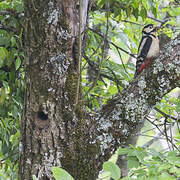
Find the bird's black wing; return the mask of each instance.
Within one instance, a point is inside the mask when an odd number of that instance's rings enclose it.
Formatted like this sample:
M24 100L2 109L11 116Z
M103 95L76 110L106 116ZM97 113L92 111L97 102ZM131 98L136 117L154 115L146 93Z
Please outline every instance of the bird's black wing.
M140 56L139 54L138 58L141 57L145 60L145 59L147 55L149 50L152 43L152 38L149 36L148 35L146 40L145 41L145 45L144 43L142 50L141 48ZM141 41L140 46L142 43Z
M145 37L148 37L146 36L142 36L138 49L138 53L139 51L139 50L143 41Z
M136 71L134 77L135 77L140 73L138 72L140 67L145 60L146 60L146 56L147 56L149 50L152 43L152 38L149 36L144 36L146 37L142 37L138 50L138 52L140 48L144 40L145 40L145 43L143 44L143 48L142 48L140 53L138 57L137 58L136 67Z

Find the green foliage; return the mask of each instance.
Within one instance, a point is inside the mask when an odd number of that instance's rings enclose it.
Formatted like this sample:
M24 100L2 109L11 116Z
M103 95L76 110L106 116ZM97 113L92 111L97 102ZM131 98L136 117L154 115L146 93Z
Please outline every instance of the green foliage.
M117 0L109 0L110 8L111 11L114 18L122 19L122 17L127 18L131 17L133 15L137 22L139 17L141 17L144 21L147 17L147 12L149 8L152 14L153 13L157 19L157 14L158 10L157 1L152 0L144 1L146 0L141 1L135 0L128 0L130 1L125 0L121 1ZM98 3L98 7L101 8L105 7L107 2L106 0L99 0Z
M54 176L56 180L74 180L74 179L68 172L61 168L55 167L52 168L53 176Z
M111 162L105 162L103 165L103 171L108 172L110 172L110 177L111 177L116 180L120 178L120 169L119 168L115 163Z
M24 54L22 50L22 30L20 17L23 10L23 4L21 0L12 0L8 1L0 1L0 11L5 12L0 15L0 78L0 163L1 167L0 172L0 177L3 179L17 179L18 155L18 148L20 136L20 129L19 124L22 110L25 85L24 82L24 71L23 67L24 61Z
M119 179L121 175L120 168L116 165L116 161L117 157L115 153L109 160L110 161L104 162L103 166L103 170L104 171L100 172L98 179L99 180L110 180L110 178L115 179L113 180L117 180Z
M118 178L116 179L129 180L136 180L134 179L143 180L148 180L152 179L153 180L155 179L160 180L165 179L174 180L180 177L180 162L179 151L175 151L165 152L164 153L155 151L154 149L144 149L140 147L136 147L130 146L132 147L123 148L119 148L116 153L121 156L126 154L126 158L128 163L128 167L130 171L128 177L122 178ZM117 171L117 167L112 163L108 161L103 164L103 172L99 177L99 179L106 180L104 179L109 179L111 176L114 180L117 177L113 177L110 172L115 172ZM105 169L104 166L108 166ZM109 165L109 164L113 164L114 165Z
M179 96L177 101L176 104L176 111L179 112L180 112L180 96Z

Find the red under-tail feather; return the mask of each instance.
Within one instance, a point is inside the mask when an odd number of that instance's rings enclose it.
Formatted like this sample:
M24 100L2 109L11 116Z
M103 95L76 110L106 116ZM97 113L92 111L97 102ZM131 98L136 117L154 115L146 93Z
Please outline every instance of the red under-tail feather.
M156 58L152 57L150 58L148 58L144 61L146 62L143 62L140 66L137 71L137 74L140 74L152 61Z

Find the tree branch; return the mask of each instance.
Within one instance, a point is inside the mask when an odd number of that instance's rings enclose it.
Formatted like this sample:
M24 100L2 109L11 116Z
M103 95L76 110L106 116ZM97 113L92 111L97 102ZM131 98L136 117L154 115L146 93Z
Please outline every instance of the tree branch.
M108 148L108 152L115 151L119 146L131 144L138 138L133 135L140 130L144 123L146 117L158 101L159 102L162 98L162 97L173 89L180 86L180 34L176 39L172 40L163 50L160 55L153 64L142 73L134 79L126 89L112 98L103 108L99 117L98 131L102 134L98 137L101 143L101 150L105 152Z

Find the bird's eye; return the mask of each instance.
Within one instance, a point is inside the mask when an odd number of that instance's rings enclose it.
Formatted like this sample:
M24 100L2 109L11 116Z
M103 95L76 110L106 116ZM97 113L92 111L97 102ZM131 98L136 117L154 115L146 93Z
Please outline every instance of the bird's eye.
M148 27L151 29L154 27L152 26Z

